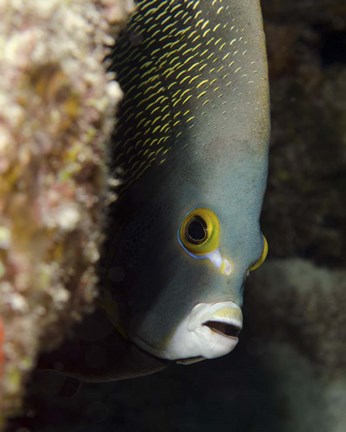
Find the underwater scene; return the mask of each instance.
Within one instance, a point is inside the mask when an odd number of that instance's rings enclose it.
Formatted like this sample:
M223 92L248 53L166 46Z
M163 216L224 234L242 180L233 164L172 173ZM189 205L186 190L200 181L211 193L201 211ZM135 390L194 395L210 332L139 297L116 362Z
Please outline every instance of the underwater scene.
M54 10L42 6L40 20L57 20L61 31L78 23L78 32L67 33L75 42L86 70L76 68L68 61L62 70L51 60L43 80L36 68L22 86L33 86L38 95L42 94L47 113L56 102L62 114L43 117L34 97L25 103L18 97L15 102L30 112L39 130L47 122L51 136L62 129L67 148L47 141L43 134L35 132L44 169L36 161L29 176L16 183L15 194L27 190L21 184L35 177L35 187L53 191L36 209L34 195L27 194L26 209L12 230L20 230L18 251L27 248L35 259L29 263L9 254L11 241L4 227L21 207L19 196L6 201L10 182L19 170L9 168L5 156L7 125L0 113L0 305L0 431L9 432L346 432L346 0L140 0L134 3L126 0L88 0L90 11L81 13L85 23L70 14L62 15L57 2ZM0 55L25 68L25 52L12 42L6 51L0 23ZM30 222L56 204L44 231L29 240ZM16 275L22 265L36 291L28 305L21 300L30 292ZM15 4L9 14L0 0L0 13L16 24L19 35L26 35L26 25L17 24ZM42 174L58 168L59 188L46 183ZM95 65L78 36L93 33L97 42L89 42ZM43 271L33 271L42 250L48 250ZM108 79L89 78L100 68L100 77L105 64ZM115 45L104 30L109 25L117 37ZM77 0L74 11L78 15L86 5ZM26 317L35 309L37 327ZM67 78L69 69L78 79L70 85ZM29 34L24 45L35 45L35 37ZM19 111L11 108L10 118L20 118ZM54 51L64 53L68 40ZM31 159L18 151L18 161ZM42 239L54 234L46 248ZM17 129L26 128L24 121L15 124ZM48 313L51 297L55 314ZM41 288L49 280L51 292ZM81 146L93 142L88 152ZM17 344L20 333L25 343ZM0 105L4 101L0 84Z

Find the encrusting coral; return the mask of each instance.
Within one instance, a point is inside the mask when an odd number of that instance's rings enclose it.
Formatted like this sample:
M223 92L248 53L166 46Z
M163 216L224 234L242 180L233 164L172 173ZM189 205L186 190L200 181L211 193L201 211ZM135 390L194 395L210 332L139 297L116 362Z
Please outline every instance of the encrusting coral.
M17 410L20 405L25 379L34 365L39 350L54 347L61 341L70 325L93 307L96 277L94 267L99 255L99 248L102 238L102 216L107 198L106 143L114 122L114 107L121 97L119 86L106 72L102 62L108 51L106 47L114 43L114 37L133 8L132 0L0 0L0 169L0 430L6 418Z

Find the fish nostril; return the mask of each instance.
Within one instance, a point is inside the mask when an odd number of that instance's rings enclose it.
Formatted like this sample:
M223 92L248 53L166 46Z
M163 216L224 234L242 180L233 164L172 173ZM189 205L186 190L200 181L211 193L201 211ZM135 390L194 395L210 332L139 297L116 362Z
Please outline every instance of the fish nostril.
M238 336L241 330L241 327L235 324L232 324L218 321L214 321L210 320L202 324L208 327L212 330L227 337L233 337L233 338Z

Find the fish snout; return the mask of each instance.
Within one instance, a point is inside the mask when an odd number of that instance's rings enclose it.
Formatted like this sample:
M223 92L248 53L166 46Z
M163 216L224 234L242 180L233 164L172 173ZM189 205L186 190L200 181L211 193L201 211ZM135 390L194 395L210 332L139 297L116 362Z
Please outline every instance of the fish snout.
M238 342L238 336L242 328L243 318L241 309L236 303L230 301L226 302L211 304L201 303L196 305L189 314L177 327L164 350L164 357L170 359L179 361L180 363L187 364L197 361L219 357L227 354L233 350Z

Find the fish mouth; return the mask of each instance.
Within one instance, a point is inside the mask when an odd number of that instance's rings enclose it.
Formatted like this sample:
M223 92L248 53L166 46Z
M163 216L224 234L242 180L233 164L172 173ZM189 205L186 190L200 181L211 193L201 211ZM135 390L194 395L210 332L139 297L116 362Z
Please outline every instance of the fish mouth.
M144 349L157 357L168 360L172 360L184 364L189 364L198 362L202 360L216 358L227 354L233 350L238 342L238 336L242 328L242 313L240 307L235 303L231 301L212 304L200 303L193 307L189 314L176 326L170 337L166 339L165 344L159 348L155 347L142 339L138 338L136 342Z
M203 324L203 325L208 327L213 331L228 338L234 339L238 340L238 336L242 328L238 325L234 323L229 323L221 321L215 321L211 320L204 323Z

